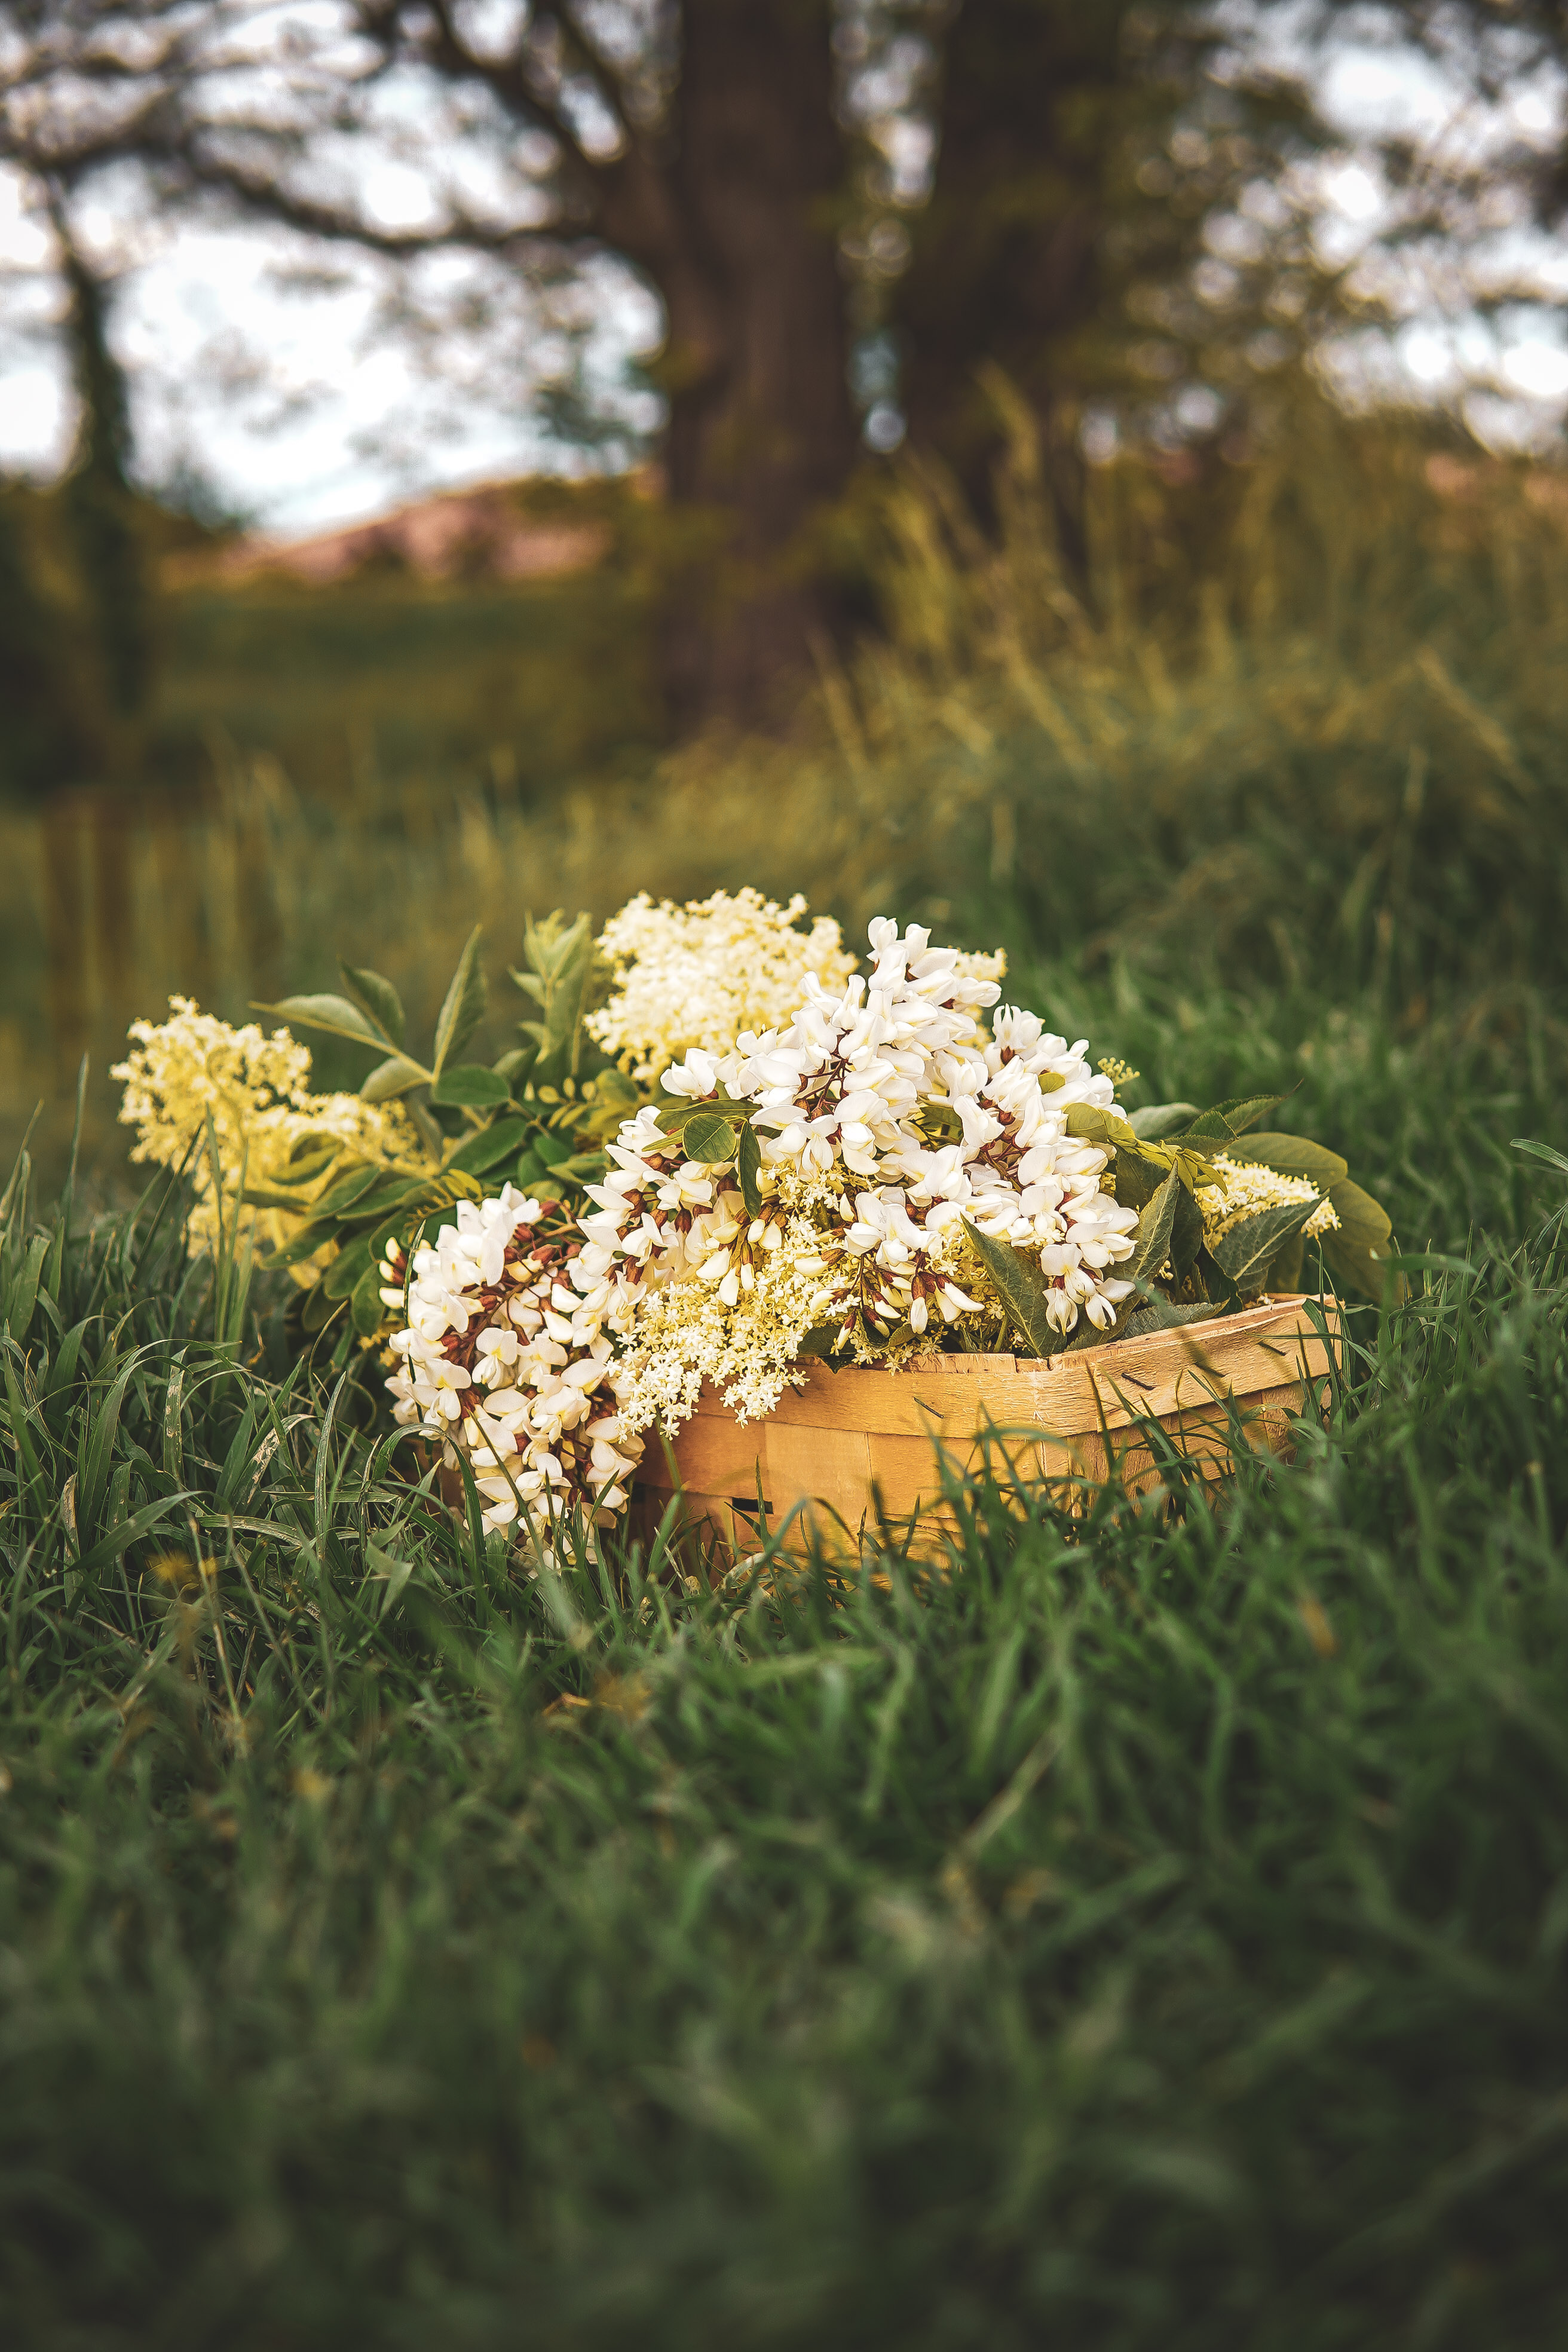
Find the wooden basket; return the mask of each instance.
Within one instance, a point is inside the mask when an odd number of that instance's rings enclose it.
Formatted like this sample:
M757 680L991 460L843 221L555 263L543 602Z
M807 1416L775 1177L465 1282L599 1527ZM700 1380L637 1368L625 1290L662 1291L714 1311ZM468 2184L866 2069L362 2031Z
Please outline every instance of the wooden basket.
M1289 1296L1205 1322L1042 1360L1004 1355L923 1355L897 1370L808 1366L804 1388L787 1391L770 1417L743 1425L709 1389L668 1447L651 1433L637 1476L637 1520L649 1535L677 1492L685 1525L704 1526L733 1552L755 1548L759 1496L775 1529L799 1507L802 1528L837 1550L884 1515L891 1526L941 1531L942 1460L960 1473L989 1454L999 1477L1047 1482L1070 1507L1108 1478L1113 1459L1129 1491L1142 1492L1161 1483L1146 1425L1154 1420L1206 1477L1231 1467L1237 1434L1252 1449L1288 1454L1290 1420L1323 1407L1343 1327L1337 1301Z

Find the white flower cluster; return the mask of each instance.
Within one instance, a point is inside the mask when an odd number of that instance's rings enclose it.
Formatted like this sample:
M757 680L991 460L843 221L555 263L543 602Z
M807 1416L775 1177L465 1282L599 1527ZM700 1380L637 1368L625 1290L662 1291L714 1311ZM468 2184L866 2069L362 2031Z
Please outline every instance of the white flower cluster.
M578 1504L603 1520L624 1509L638 1449L621 1450L620 1394L625 1383L605 1327L614 1295L604 1276L588 1272L580 1241L556 1204L522 1197L509 1183L497 1198L458 1203L455 1223L441 1226L437 1242L416 1248L410 1268L395 1244L384 1265L384 1301L406 1311L407 1322L390 1343L405 1368L388 1381L396 1420L440 1444L448 1468L466 1452L489 1530L510 1528L522 1516L543 1543L563 1512Z
M746 1029L761 1030L787 1022L798 1004L808 976L829 987L842 988L856 961L843 948L838 924L828 917L816 917L805 933L796 927L807 905L798 894L782 908L748 886L732 896L722 891L680 907L640 893L608 921L597 945L614 971L615 985L608 1003L586 1019L587 1031L612 1056L631 1057L634 1076L649 1081L691 1047L721 1054Z
M967 977L955 950L931 950L927 931L881 919L870 925L871 971L834 995L808 974L803 1002L785 1029L742 1034L727 1055L693 1051L666 1075L667 1093L688 1102L749 1107L759 1146L758 1214L747 1215L735 1160L713 1165L687 1159L668 1114L652 1106L621 1129L605 1184L589 1188L596 1213L582 1220L584 1277L610 1284L615 1326L631 1336L622 1424L630 1434L658 1420L673 1428L708 1378L746 1415L775 1405L809 1330L865 1360L897 1357L932 1325L995 1310L963 1223L1036 1255L1047 1284L1049 1319L1065 1334L1083 1317L1107 1329L1133 1287L1111 1271L1131 1253L1136 1215L1100 1189L1107 1152L1066 1132L1073 1104L1110 1105L1112 1085L1031 1013L1004 1009L987 1039L975 1016L999 996L995 982Z

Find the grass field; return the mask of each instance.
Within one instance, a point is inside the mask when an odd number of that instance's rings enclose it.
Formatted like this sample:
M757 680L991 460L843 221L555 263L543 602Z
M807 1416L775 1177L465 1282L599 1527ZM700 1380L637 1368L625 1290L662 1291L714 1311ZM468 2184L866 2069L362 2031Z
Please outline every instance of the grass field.
M869 1549L858 1581L763 1571L710 1591L663 1554L535 1578L419 1494L364 1388L266 1377L268 1295L183 1249L177 1199L89 1215L15 1182L0 1214L0 2305L9 2342L95 2352L361 2347L1072 2347L1072 2352L1544 2352L1568 2333L1568 1155L1561 677L1552 638L1568 597L1559 536L1505 486L1487 510L1419 508L1395 466L1368 462L1365 541L1342 535L1314 619L1256 583L1307 570L1289 511L1242 527L1229 605L1174 595L1170 622L1107 610L1085 640L1026 543L998 570L954 567L911 509L899 646L830 686L795 742L694 749L581 822L518 813L460 853L343 821L317 858L367 861L308 895L302 824L269 836L300 891L275 955L309 978L333 905L368 961L436 959L466 906L591 874L605 895L752 877L862 915L886 905L1010 942L1016 995L1142 1071L1134 1101L1296 1087L1289 1121L1342 1152L1389 1207L1410 1263L1407 1305L1361 1311L1328 1426L1301 1429L1295 1459L1141 1510L1112 1490L1081 1520L973 1483L943 1573Z
M1508 1139L1568 1135L1537 1031L1410 1038L1341 1018L1306 1035L1304 1123L1353 1153L1431 1259L1392 1321L1366 1313L1330 1428L1304 1433L1298 1460L1166 1516L1107 1498L1083 1527L1033 1507L1017 1529L981 1487L946 1576L871 1556L861 1584L699 1592L638 1558L538 1583L418 1499L355 1397L270 1390L237 1359L233 1303L155 1212L26 1251L13 1203L0 1558L1 2294L16 2340L46 2345L811 2344L1544 2347L1568 2320L1559 2223L1568 2169L1568 1745L1560 1697L1568 1660L1568 1271L1553 1223L1565 1180ZM1081 1006L1199 1093L1300 1028L1301 1004L1131 996Z

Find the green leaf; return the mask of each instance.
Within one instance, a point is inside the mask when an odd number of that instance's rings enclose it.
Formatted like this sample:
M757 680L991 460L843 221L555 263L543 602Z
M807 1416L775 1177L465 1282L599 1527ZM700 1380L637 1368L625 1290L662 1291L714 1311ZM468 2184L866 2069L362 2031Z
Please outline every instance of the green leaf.
M1064 1345L1063 1335L1048 1321L1046 1312L1047 1286L1037 1259L1015 1248L1011 1244L992 1240L965 1218L964 1230L1002 1298L1009 1318L1025 1345L1026 1352L1043 1358L1061 1352Z
M1184 1142L1210 1139L1221 1140L1237 1137L1287 1097L1279 1094L1233 1099L1209 1107L1175 1139Z
M1303 1233L1299 1232L1286 1242L1268 1268L1262 1287L1270 1294L1289 1294L1302 1292L1304 1286L1305 1240Z
M431 1101L442 1107L495 1108L509 1101L511 1091L505 1078L479 1065L464 1065L446 1070L431 1087Z
M1177 1328L1215 1318L1225 1311L1223 1304L1209 1302L1175 1306L1162 1296L1157 1295L1130 1318L1121 1336L1128 1338L1141 1338L1155 1332Z
M1392 1242L1392 1226L1390 1217L1376 1200L1348 1177L1335 1181L1329 1195L1340 1221L1339 1231L1347 1244L1383 1249Z
M526 1118L516 1117L498 1120L464 1142L453 1154L447 1164L475 1175L483 1175L516 1152L529 1131L531 1123Z
M1170 1174L1152 1155L1147 1156L1126 1150L1118 1150L1113 1162L1115 1197L1120 1205L1142 1211L1162 1188Z
M374 1165L366 1165L354 1170L312 1205L312 1218L318 1220L339 1216L370 1192L372 1187L384 1181L386 1171Z
M1129 1121L1117 1111L1094 1105L1079 1103L1068 1107L1065 1122L1066 1132L1072 1137L1094 1142L1108 1150L1125 1145L1136 1148L1139 1139Z
M327 1269L322 1278L321 1287L326 1297L335 1299L349 1297L370 1265L371 1235L367 1233L347 1243Z
M353 1290L350 1313L355 1332L362 1337L373 1337L385 1319L387 1310L380 1296L383 1278L380 1266L372 1262Z
M1237 1160L1266 1166L1283 1175L1308 1179L1325 1193L1332 1184L1347 1175L1347 1163L1338 1155L1310 1139L1284 1134L1262 1133L1247 1135L1245 1145L1227 1156Z
M1568 1174L1568 1159L1546 1144L1531 1138L1510 1139L1510 1147L1542 1161L1560 1173Z
M318 1029L358 1042L377 1045L386 1042L357 1005L345 997L331 993L293 995L275 1003L253 1003L251 1009L279 1016L287 1022Z
M839 1326L835 1323L815 1326L804 1335L796 1349L797 1358L825 1360L831 1366Z
M313 1255L323 1244L336 1239L338 1228L334 1221L317 1222L312 1220L281 1248L265 1258L263 1262L269 1270L285 1268L300 1263Z
M525 954L532 971L510 972L514 982L540 1006L542 1019L518 1024L537 1042L541 1064L551 1066L559 1076L576 1075L582 1056L582 1019L591 992L595 966L595 946L589 917L581 912L568 927L558 909L537 925L530 918L525 929Z
M546 1166L531 1148L520 1155L512 1178L513 1184L523 1193L531 1192L535 1186L542 1183L547 1172Z
M1255 1296L1263 1288L1268 1268L1284 1243L1303 1226L1318 1204L1310 1200L1266 1209L1239 1222L1212 1245L1212 1256L1223 1274L1241 1297Z
M1391 1222L1379 1202L1347 1177L1333 1183L1328 1194L1341 1223L1319 1237L1323 1257L1339 1285L1361 1292L1382 1304L1405 1296L1405 1276L1384 1262L1394 1255Z
M1181 1283L1186 1279L1203 1246L1203 1226L1202 1214L1194 1196L1184 1186L1178 1201L1173 1231L1171 1255L1173 1279Z
M731 1097L721 1091L701 1099L662 1094L656 1098L654 1106L658 1114L661 1132L668 1136L678 1135L690 1120L700 1116L719 1114L738 1121L753 1117L756 1105L746 1099Z
M708 1113L686 1122L682 1141L688 1160L701 1165L720 1165L735 1159L737 1151L737 1136L734 1125L728 1119L716 1114Z
M568 1139L542 1129L535 1137L531 1148L547 1171L572 1157L572 1149Z
M485 983L479 958L481 927L476 926L468 938L448 987L437 1024L432 1074L438 1078L449 1056L460 1051L484 1015L486 1002Z
M747 1215L754 1220L760 1213L762 1205L758 1181L761 1165L760 1144L752 1125L748 1121L742 1130L737 1158L738 1181Z
M247 1186L239 1195L242 1204L258 1207L281 1209L296 1215L301 1213L303 1204L290 1192L272 1186L259 1184Z
M1144 1141L1159 1140L1182 1130L1200 1116L1198 1107L1182 1101L1149 1107L1130 1113L1128 1122L1136 1137Z
M340 961L339 970L350 995L382 1033L387 1043L399 1047L405 1044L405 1018L402 1003L395 987L384 977L369 969L350 967Z
M294 1155L286 1168L277 1172L272 1181L279 1186L303 1187L316 1181L338 1160L345 1155L347 1146L334 1140L327 1148L309 1150L307 1154L297 1144Z
M1180 1196L1185 1192L1178 1174L1173 1171L1142 1209L1135 1234L1132 1257L1122 1269L1125 1278L1152 1285L1171 1255L1173 1236Z
M307 1292L301 1314L301 1326L305 1332L312 1337L318 1334L342 1311L340 1303L332 1301L326 1294L322 1286L318 1283Z
M395 1055L376 1066L363 1081L359 1093L363 1100L374 1104L395 1098L425 1082L425 1074L420 1067L401 1055Z
M26 1337L36 1305L44 1265L50 1245L48 1236L37 1235L30 1242L25 1260L15 1277L5 1302L5 1325L13 1339L21 1341Z

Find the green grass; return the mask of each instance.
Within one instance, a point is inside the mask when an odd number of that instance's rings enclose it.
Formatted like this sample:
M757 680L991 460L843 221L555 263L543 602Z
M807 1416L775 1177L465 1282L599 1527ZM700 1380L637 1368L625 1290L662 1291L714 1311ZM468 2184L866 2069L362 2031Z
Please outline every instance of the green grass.
M536 1580L445 1515L398 1469L363 1389L279 1385L240 1357L240 1270L184 1263L174 1202L76 1235L11 1203L0 1562L0 2300L14 2341L44 2346L832 2345L1149 2347L1545 2347L1568 2325L1560 2211L1568 2183L1568 1268L1554 1223L1564 1180L1508 1139L1564 1133L1559 1034L1535 998L1478 1029L1325 1010L1305 996L1170 992L1123 969L1095 983L1059 968L1037 982L1167 1086L1224 1092L1260 1066L1303 1074L1303 1111L1386 1195L1406 1240L1436 1254L1394 1319L1364 1314L1329 1427L1303 1431L1296 1462L1141 1513L1112 1494L1080 1525L1032 1502L1020 1527L976 1484L946 1576L873 1555L853 1590L745 1580L711 1594L637 1554Z
M644 766L662 730L647 630L637 595L614 571L543 583L429 584L401 575L356 579L332 589L310 589L278 581L185 590L173 601L160 727L169 763L209 774L215 741L267 755L312 803L364 815L383 790L413 782L437 793L457 780L483 779L493 794L530 801L581 776Z

